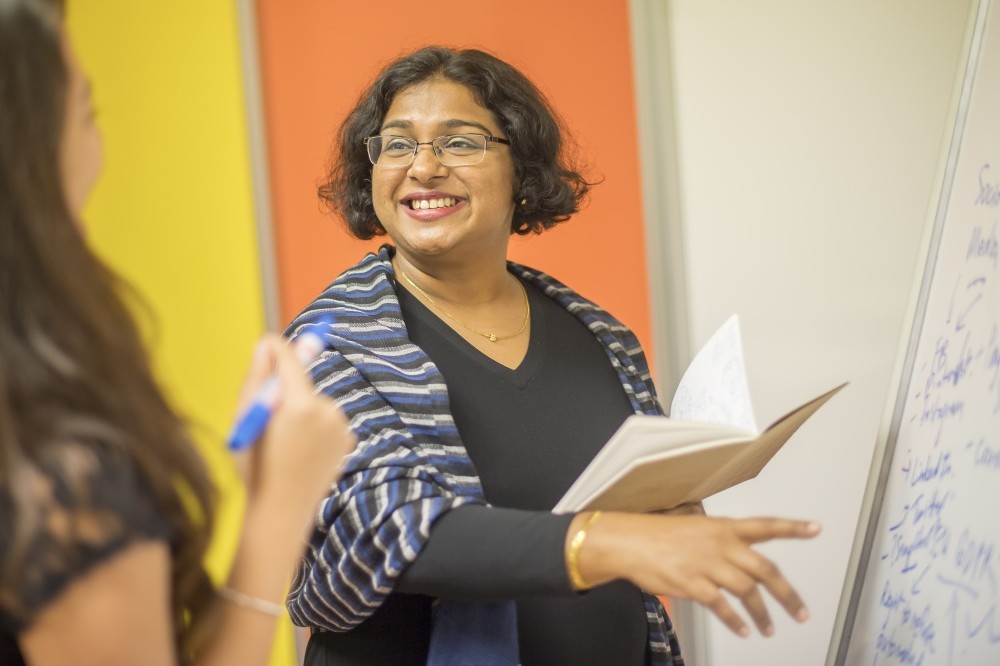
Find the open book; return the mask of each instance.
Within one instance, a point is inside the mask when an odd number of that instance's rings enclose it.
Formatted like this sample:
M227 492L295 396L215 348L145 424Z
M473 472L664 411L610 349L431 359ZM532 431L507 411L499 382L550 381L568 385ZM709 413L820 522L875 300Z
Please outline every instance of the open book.
M682 378L671 405L670 416L630 415L554 508L556 513L603 509L645 512L672 508L684 503L698 501L754 477L803 423L846 384L841 385L808 401L780 418L761 432L756 427L750 402L741 348L738 320L734 315L717 331L696 356Z

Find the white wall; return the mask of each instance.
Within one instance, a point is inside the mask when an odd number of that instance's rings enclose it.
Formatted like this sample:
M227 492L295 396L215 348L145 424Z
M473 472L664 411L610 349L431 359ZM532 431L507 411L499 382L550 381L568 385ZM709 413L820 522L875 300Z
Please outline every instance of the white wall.
M663 225L678 224L685 265L686 332L695 350L732 311L740 313L751 389L759 422L766 423L800 401L847 379L852 383L795 436L756 480L707 501L709 513L738 516L783 515L815 519L824 524L823 535L809 543L771 543L761 549L776 560L804 597L814 617L798 626L772 603L777 632L773 638L738 639L710 617L698 664L822 664L826 656L878 426L899 341L950 104L969 6L968 0L674 0L667 3L665 37L670 46L677 189L673 194L678 220L663 219Z

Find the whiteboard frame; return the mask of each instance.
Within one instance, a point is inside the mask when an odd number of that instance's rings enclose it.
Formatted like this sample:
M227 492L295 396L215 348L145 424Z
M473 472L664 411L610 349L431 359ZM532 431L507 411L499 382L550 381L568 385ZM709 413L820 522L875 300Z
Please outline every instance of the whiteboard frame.
M903 331L873 456L854 541L826 661L827 666L845 666L853 628L883 502L884 495L914 365L944 226L946 220L977 70L992 0L977 0L971 5L951 109L946 127L951 129L944 143L935 182L934 195L928 208L928 217L919 255L924 261L918 265L904 322L911 322Z

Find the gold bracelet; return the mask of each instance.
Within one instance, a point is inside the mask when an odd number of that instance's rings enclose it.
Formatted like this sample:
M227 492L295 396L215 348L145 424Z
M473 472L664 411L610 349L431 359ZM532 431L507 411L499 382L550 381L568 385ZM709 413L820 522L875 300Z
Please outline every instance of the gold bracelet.
M244 608L272 616L279 617L284 614L285 609L282 605L275 602L240 592L228 587L220 587L215 590L219 597L225 601Z
M579 553L590 528L603 512L595 511L588 518L583 525L574 535L571 541L567 556L567 573L574 588L578 590L585 590L591 588L583 579L579 570Z

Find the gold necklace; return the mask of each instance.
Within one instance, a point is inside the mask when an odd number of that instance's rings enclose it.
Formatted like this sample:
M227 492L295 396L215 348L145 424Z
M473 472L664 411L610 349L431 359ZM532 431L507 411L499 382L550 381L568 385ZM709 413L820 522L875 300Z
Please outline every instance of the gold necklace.
M520 280L515 279L515 281L520 288L523 296L526 310L524 319L520 327L515 333L503 336L499 336L495 333L491 332L483 332L464 322L448 312L406 274L400 265L395 266L401 276L443 314L459 324L463 327L493 342L515 338L525 331L530 318L530 305L525 287Z

